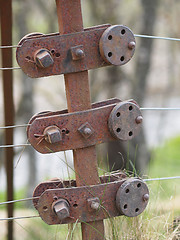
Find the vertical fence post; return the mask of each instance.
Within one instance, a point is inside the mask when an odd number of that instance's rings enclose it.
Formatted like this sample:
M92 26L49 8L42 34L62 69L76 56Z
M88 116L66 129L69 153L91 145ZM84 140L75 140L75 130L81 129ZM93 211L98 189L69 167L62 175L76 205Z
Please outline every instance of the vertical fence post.
M66 93L68 108L68 112L73 112L85 110L91 108L90 92L89 85L88 74L88 70L83 72L67 74L63 77L65 78ZM74 150L73 154L74 156L74 166L76 174L76 178L77 186L100 184L99 180L97 163L96 152L96 146ZM81 9L81 0L56 0L58 19L59 26L59 30L60 34L64 34L83 31L83 23ZM82 222L82 240L99 240L104 239L104 228L103 221L95 221L87 224Z
M6 126L14 124L14 118L13 95L13 77L12 70L7 70L2 72L3 82L4 104L4 118ZM0 11L1 33L1 45L12 45L12 0L0 0ZM6 167L7 187L7 201L13 200L13 157L14 153L13 152L13 148L5 148L5 163ZM7 49L2 49L2 67L12 67L12 48ZM5 129L5 145L13 144L13 129ZM13 221L8 221L8 240L13 240ZM8 217L13 217L13 204L8 204L7 207Z

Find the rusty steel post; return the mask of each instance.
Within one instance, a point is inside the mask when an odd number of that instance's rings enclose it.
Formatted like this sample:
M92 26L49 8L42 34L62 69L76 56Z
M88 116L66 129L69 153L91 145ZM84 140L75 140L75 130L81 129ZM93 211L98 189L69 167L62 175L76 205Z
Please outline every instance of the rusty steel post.
M91 107L90 93L88 75L88 71L76 73L68 74L64 75L65 81L67 102L68 106L68 112L73 112L85 110L90 109ZM98 168L97 167L96 147L92 146L87 148L74 150L73 152L74 158L74 165L76 176L77 186L99 184ZM57 10L59 29L60 34L64 34L83 31L83 24L81 8L81 0L56 0ZM87 224L82 222L82 240L100 240L104 239L104 228L103 221L95 221Z
M2 72L3 82L4 104L4 115L5 125L13 125L14 123L13 93L13 77L12 70L7 70ZM12 45L12 0L5 0L7 1L0 0L0 5L1 39L1 45ZM7 201L13 200L13 148L5 148L5 163L6 167L7 187ZM2 49L2 67L12 67L12 49L11 48L7 49ZM5 129L5 145L13 144L13 129ZM8 240L13 240L13 221L8 221ZM8 204L7 207L8 217L13 217L13 204Z

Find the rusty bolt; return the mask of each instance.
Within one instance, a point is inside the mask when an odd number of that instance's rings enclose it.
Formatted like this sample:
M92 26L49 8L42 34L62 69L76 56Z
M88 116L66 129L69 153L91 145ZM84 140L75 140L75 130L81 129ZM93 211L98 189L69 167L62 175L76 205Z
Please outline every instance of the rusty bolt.
M82 59L85 57L85 53L84 50L83 45L78 45L80 46L71 47L71 50L72 58L74 61Z
M100 205L100 203L95 201L92 201L91 206L90 206L92 209L97 211L99 209Z
M59 128L56 126L51 126L47 127L44 131L45 140L49 143L53 144L56 143L60 142L62 139L61 133Z
M76 49L75 53L78 58L80 58L84 57L84 51L81 49Z
M59 199L59 200L54 203L53 202L52 208L55 213L61 221L65 219L70 216L69 210L69 206L70 207L68 202L64 199Z
M137 125L138 124L142 123L143 119L143 117L142 116L138 116L135 121L136 121Z
M134 41L132 41L128 44L128 48L132 50L133 49L135 48L136 44Z
M92 130L90 128L86 127L84 130L84 134L88 136L90 136L92 134Z
M149 199L149 194L145 194L143 197L144 202L145 201L148 201Z
M98 197L93 197L95 198L91 198L87 200L88 206L89 211L91 212L95 210L96 212L100 207L100 201Z
M46 68L49 67L54 64L54 62L50 52L46 49L41 49L37 51L34 56L35 61L37 66L42 68Z
M89 138L94 132L93 128L91 126L87 121L86 123L80 126L78 130L82 135L84 138Z

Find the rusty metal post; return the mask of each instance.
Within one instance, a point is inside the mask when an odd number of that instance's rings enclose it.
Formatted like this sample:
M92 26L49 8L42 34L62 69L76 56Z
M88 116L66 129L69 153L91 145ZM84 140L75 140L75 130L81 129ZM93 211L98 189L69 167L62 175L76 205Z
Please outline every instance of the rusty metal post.
M68 110L69 112L73 112L85 110L91 108L90 92L89 85L88 74L88 70L83 72L68 74L64 75L65 81ZM92 146L87 148L74 150L73 154L74 156L74 165L76 176L77 186L99 184L99 178L98 173L96 151L96 147ZM60 34L64 34L83 31L83 24L81 8L81 0L56 0L58 19L59 26L59 30ZM99 240L104 239L104 228L103 221L95 221L87 224L82 222L82 240Z
M12 70L3 71L2 78L3 76L3 81L4 103L4 115L5 125L13 125L14 122L13 117L14 119L13 96L13 79ZM0 0L0 11L1 33L1 45L12 45L12 0L5 0L7 1ZM7 175L7 201L13 200L13 148L6 148L5 151L6 177ZM12 49L11 48L7 49L2 49L2 67L12 67ZM5 144L13 144L13 129L6 129L5 134ZM13 240L13 221L8 221L8 240ZM8 217L13 217L13 204L8 204L7 210L8 214Z

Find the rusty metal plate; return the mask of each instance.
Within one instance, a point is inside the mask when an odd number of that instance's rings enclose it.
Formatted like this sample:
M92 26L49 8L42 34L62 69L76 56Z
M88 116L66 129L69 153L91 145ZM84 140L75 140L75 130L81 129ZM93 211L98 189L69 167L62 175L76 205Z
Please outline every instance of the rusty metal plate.
M19 65L24 72L30 77L35 78L69 73L78 72L101 67L108 65L101 56L99 50L99 41L103 33L110 25L106 24L107 25L103 25L85 29L83 32L79 32L70 34L58 35L60 34L52 34L39 36L33 35L23 39L20 43L22 44L17 49L16 54L16 58ZM41 50L43 50L43 57L41 51ZM41 54L36 55L40 51Z
M120 180L116 181L98 185L86 186L71 188L54 189L46 190L40 197L37 205L37 209L41 218L45 222L50 225L55 224L64 224L76 222L91 222L95 220L100 220L117 216L122 215L122 212L119 211L117 207L117 191L120 198L119 190L123 184L127 183L131 190L134 186L134 179L130 179L126 180L121 178ZM59 219L57 215L53 210L52 207L59 199L63 199L67 201L69 205L69 210L70 216L62 220ZM94 198L99 199L100 206L97 210L93 209L93 211L89 209L89 202ZM133 209L134 205L134 199L138 195L135 190L129 197L128 201L129 207ZM144 205L140 209L140 204L143 204L141 200L137 200L141 202L136 204L139 208L138 213L142 212ZM146 188L142 188L141 191L143 197L147 192ZM140 179L138 183L145 184ZM122 198L124 198L124 193L122 193Z
M76 187L76 181L74 180L67 180L53 179L48 181L40 183L35 189L33 195L33 197L39 197L43 194L42 193L49 189L69 188ZM108 175L98 177L100 178L100 180L101 184L115 181L126 178L127 176L125 173L120 171L120 172ZM38 203L38 199L33 199L33 203L35 208L37 208Z
M77 149L91 146L105 142L110 141L116 140L109 130L108 123L109 116L116 106L116 104L108 104L101 107L95 108L88 110L79 112L71 113L67 113L56 115L50 115L50 113L46 113L50 116L42 116L44 115L35 116L31 122L30 120L30 125L27 130L28 139L32 146L38 151L43 154L56 152L73 149ZM129 115L128 123L132 123L131 132L133 128L133 137L137 131L137 127L133 127L134 115L132 115L133 120ZM127 122L123 122L122 129L126 129ZM130 102L129 104L135 107L136 105ZM124 113L126 117L129 114ZM53 129L57 129L56 133ZM58 143L57 139L61 139ZM126 111L130 111L127 108ZM49 135L45 135L46 132Z
M148 203L149 197L149 191L147 186L144 182L139 179L129 179L122 184L119 189L116 196L116 200L117 208L119 209L120 213L126 216L131 217L135 217L142 213L146 207Z
M103 58L107 63L115 65L122 65L128 62L132 57L134 55L136 42L135 43L135 38L132 32L128 27L121 25L116 25L110 27L105 30L100 40L100 52Z
M133 102L122 102L116 105L116 106L112 111L109 117L108 123L109 129L113 136L120 140L130 140L139 133L139 132L141 128L143 118L139 107L132 101Z

